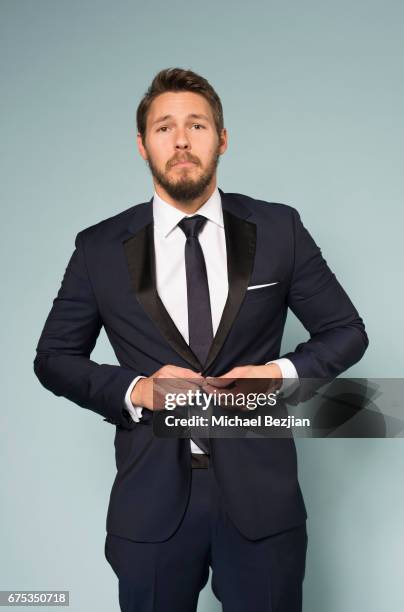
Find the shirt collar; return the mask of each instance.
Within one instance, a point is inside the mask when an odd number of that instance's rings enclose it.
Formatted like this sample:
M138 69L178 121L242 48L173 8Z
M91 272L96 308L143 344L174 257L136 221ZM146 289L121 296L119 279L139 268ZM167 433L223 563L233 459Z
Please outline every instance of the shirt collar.
M153 216L156 229L165 237L174 229L182 218L192 216L195 214L201 214L214 223L223 228L224 227L223 218L223 213L220 194L217 186L209 198L195 213L191 214L186 214L165 201L155 191L153 197Z

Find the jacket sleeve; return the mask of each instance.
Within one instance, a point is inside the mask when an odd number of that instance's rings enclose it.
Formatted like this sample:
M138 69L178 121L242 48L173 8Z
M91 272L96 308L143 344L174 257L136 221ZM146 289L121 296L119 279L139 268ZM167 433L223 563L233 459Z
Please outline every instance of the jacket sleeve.
M333 378L361 359L368 345L368 339L363 322L352 302L328 266L318 247L302 223L298 212L293 208L294 244L294 266L287 299L288 305L310 334L310 339L306 342L299 344L293 352L283 355L292 361L300 378Z
M106 421L127 429L132 429L136 425L125 406L125 394L130 383L139 372L116 365L99 364L89 358L103 325L86 266L82 233L76 235L74 251L66 268L62 282L38 342L34 364L34 371L43 386L58 396L63 396L82 407L89 409L104 417Z

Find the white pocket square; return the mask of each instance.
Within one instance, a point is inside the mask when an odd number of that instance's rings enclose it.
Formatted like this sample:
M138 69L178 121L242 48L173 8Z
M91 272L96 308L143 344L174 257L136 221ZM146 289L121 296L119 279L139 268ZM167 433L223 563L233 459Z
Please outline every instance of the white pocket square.
M275 281L277 282L274 282L266 284L256 285L247 287L247 290L250 290L257 289L270 286L275 285L279 283L279 281Z

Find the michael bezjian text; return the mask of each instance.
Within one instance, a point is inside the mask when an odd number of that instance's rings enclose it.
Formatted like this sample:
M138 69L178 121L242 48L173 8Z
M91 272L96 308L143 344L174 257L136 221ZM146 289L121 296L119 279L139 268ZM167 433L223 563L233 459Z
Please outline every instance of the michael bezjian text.
M195 415L188 418L173 417L174 415L167 415L164 420L167 427L213 427L217 426L222 427L258 427L262 426L267 427L280 427L289 429L292 427L310 427L310 418L296 418L290 415L284 418L275 418L270 415L258 415L253 418L234 416L216 416L212 415L210 418Z

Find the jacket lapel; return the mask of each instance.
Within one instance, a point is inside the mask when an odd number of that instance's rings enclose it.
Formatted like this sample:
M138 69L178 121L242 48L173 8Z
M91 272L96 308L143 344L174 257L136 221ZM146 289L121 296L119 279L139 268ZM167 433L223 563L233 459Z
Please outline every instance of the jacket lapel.
M131 237L125 240L123 244L131 280L139 302L172 348L197 371L205 372L213 363L221 349L237 315L246 291L253 268L256 243L256 225L245 220L251 213L235 198L219 190L222 202L226 244L229 291L218 329L213 341L205 365L201 364L186 342L168 313L157 292L152 209L152 200L148 203L140 205L129 226Z
M198 360L172 320L158 294L156 286L156 274L154 244L154 234L153 223L149 221L147 225L138 230L136 234L124 242L124 249L127 260L130 276L137 298L145 311L174 350L197 371L201 371L202 367Z

